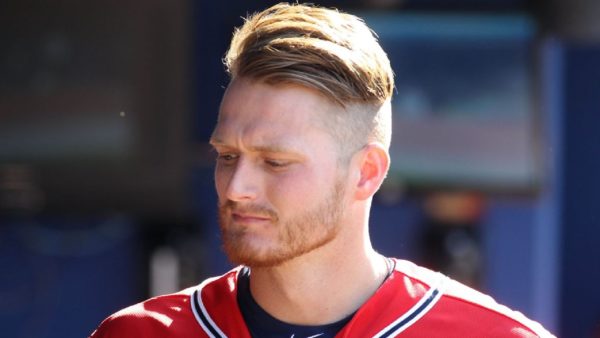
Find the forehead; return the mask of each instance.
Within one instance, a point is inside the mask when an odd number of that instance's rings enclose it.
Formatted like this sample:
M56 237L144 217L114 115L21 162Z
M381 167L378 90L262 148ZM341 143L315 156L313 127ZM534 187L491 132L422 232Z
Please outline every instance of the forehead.
M314 137L314 133L325 132L323 119L332 114L336 113L335 109L342 109L316 91L299 85L288 84L276 86L246 79L235 79L229 85L223 98L220 110L218 123L213 133L212 140L224 143L247 141L258 142L274 142L281 143L292 142L295 138Z

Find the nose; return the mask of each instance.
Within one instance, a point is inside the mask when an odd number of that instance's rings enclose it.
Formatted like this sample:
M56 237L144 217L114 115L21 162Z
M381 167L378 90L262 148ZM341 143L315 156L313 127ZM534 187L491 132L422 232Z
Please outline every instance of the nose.
M225 197L229 200L236 202L249 201L255 199L257 196L257 186L259 178L255 169L250 161L240 158L235 165L228 169L230 171L227 176L227 181L225 187Z

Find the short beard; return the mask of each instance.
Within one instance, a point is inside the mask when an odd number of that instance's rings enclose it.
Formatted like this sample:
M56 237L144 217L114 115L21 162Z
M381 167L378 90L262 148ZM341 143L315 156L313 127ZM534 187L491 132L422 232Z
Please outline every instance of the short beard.
M224 250L231 262L257 268L262 267L274 267L326 245L336 237L341 227L341 220L344 214L344 189L342 181L338 180L333 186L331 192L314 208L281 223L276 212L268 208L260 206L242 206L235 202L228 201L219 207L219 220ZM253 213L268 216L277 230L276 248L258 248L246 240L247 228L233 224L231 214L233 210Z

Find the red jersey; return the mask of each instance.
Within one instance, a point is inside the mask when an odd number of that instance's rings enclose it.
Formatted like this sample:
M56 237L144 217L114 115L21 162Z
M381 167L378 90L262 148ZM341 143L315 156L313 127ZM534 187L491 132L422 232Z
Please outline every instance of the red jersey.
M335 338L396 337L412 338L421 337L467 338L520 337L554 337L539 324L528 319L523 315L497 303L491 298L443 275L402 260L395 260L395 268L393 272L371 298L367 300L338 334ZM198 285L173 294L156 297L117 312L102 322L90 338L142 337L153 338L200 337L223 338L251 338L237 303L237 277L242 268L238 267L219 277L209 279Z

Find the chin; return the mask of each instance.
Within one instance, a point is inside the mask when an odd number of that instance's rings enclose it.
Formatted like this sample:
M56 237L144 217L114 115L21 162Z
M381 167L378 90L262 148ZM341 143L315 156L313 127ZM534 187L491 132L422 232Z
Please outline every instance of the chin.
M229 247L230 251L226 251L230 261L235 264L239 264L247 266L251 268L273 268L301 257L323 247L332 241L333 237L327 237L312 243L304 243L305 245L290 249L290 244L288 244L283 248L279 248L265 249L265 246L256 247L252 249L238 245L234 247Z
M234 264L239 265L244 265L253 268L267 268L276 267L288 261L293 258L286 257L257 255L252 255L236 253L228 253L229 260Z

